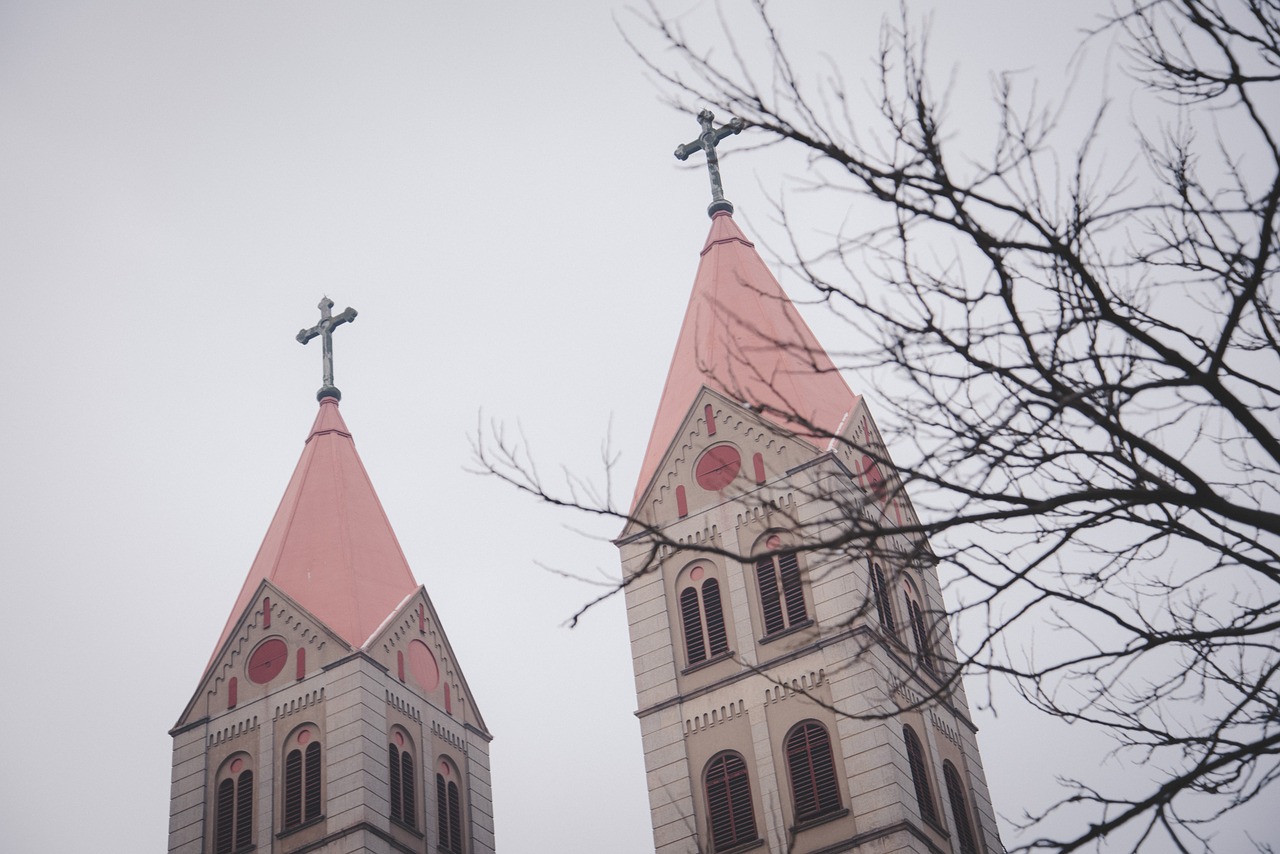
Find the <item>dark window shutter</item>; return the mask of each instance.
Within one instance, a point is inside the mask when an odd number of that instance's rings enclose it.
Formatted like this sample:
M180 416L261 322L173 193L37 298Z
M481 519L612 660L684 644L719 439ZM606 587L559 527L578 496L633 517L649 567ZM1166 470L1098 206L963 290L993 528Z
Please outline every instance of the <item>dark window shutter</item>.
M712 761L706 773L706 792L713 851L722 851L747 842L754 841L757 837L747 768L741 756L731 752Z
M952 812L960 854L977 854L975 835L969 818L963 786L953 765L948 761L943 764L944 779Z
M908 726L904 726L903 731L910 768L918 805L922 818L936 825L938 821L933 797L931 791L922 745L913 730Z
M728 644L718 580L712 578L706 580L702 586L703 607L705 611L707 634L710 655L715 656L728 651Z
M873 564L870 579L877 612L882 629L888 634L895 634L896 628L890 601L885 592L885 583L880 564Z
M757 563L757 576L765 634L767 636L781 631L785 628L776 575L774 569L774 563L772 558L762 558Z
M786 618L789 626L794 626L804 622L807 618L800 573L797 556L794 552L783 553L778 558L782 589L786 605Z
M253 772L247 770L240 773L237 784L235 832L235 846L237 850L249 847L252 843L253 819Z
M403 821L402 801L403 797L401 773L400 750L394 745L389 745L389 754L388 758L390 789L390 818L395 821Z
M705 648L702 622L696 589L691 587L685 589L680 595L681 614L684 630L687 658L690 665L703 661L707 656Z
M922 613L918 605L910 596L906 596L908 615L911 624L913 636L916 646L917 656L920 666L930 673L935 672L928 642L928 637Z
M284 786L284 826L286 830L302 823L302 750L294 749L288 753L285 763Z
M412 755L406 750L401 756L402 768L403 805L402 810L404 823L411 828L416 828L416 780Z
M319 741L313 741L306 747L305 790L305 819L310 820L321 815L321 747Z
M233 780L229 778L224 780L218 785L215 810L214 849L215 854L230 854L233 850L233 816L235 801L235 786Z
M447 849L449 830L446 783L442 775L436 774L438 848Z
M786 751L795 805L796 821L802 821L840 808L840 799L830 741L826 729L816 722L810 721L798 726L787 739Z
M462 854L462 842L460 800L458 786L451 781L448 785L448 802L450 830L448 851L452 854Z

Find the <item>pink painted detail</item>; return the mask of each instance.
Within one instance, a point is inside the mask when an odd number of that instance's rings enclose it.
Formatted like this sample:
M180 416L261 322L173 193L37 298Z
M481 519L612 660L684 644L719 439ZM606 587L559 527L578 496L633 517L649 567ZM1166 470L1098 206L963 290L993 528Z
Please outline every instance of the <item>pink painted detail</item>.
M398 730L394 733L395 742L400 746L403 747L405 740L404 734Z
M249 658L246 668L247 675L255 684L267 684L282 672L288 657L288 645L281 639L277 637L265 640L254 649Z
M688 506L685 488L682 484L676 487L676 497L677 509L679 517L683 518L688 515Z
M232 761L229 771L233 774L238 774L242 770L244 763L241 758L237 758Z
M418 625L420 633L425 633L425 620L424 605L419 604L417 612L418 618Z
M439 765L439 773L443 776L447 778L451 776L450 766L448 762L442 759Z
M298 682L305 678L306 674L305 648L299 647L296 653L296 670L295 677Z
M228 709L232 709L236 707L238 700L238 681L236 677L231 677L228 683Z
M704 568L702 566L698 566L691 569L690 576L691 580L695 582L701 581L705 574Z
M659 472L666 453L703 387L711 388L757 409L762 417L815 446L823 448L858 401L763 260L726 212L714 215L644 457L632 505L633 511Z
M323 399L299 461L213 653L221 651L264 580L269 580L353 648L360 648L402 602L419 587L410 570L333 398Z
M721 444L713 447L704 452L695 465L695 478L701 487L709 491L720 491L731 483L737 475L741 467L741 455L733 445Z
M271 621L271 601L269 597L264 597L263 602L263 628L269 628Z
M452 715L451 691L449 683L446 682L444 688L445 709L446 713Z
M707 404L704 409L704 413L708 436L714 436L716 433L716 424L714 416L714 410L711 404Z
M404 682L405 680L405 664L403 651L397 651L397 672L399 681Z
M408 669L418 686L427 692L433 691L438 687L440 680L440 671L437 661L428 646L420 640L414 639L409 643L408 656Z
M297 736L297 741L301 746L306 744L312 739L312 732L308 729L302 729Z
M753 456L753 462L755 478L755 482L759 485L764 483L766 479L766 475L763 458L761 453L755 453Z
M878 463L869 455L863 455L863 473L868 489L874 493L877 498L883 498L886 490L884 478Z

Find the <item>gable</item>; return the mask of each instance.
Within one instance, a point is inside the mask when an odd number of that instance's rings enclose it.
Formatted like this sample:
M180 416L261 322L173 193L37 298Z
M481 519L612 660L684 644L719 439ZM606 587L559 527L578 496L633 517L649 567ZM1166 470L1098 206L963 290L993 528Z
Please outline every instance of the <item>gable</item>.
M242 706L294 683L352 652L350 646L288 595L268 581L262 581L231 627L226 638L216 651L191 700L179 718L175 729L205 717L213 717Z

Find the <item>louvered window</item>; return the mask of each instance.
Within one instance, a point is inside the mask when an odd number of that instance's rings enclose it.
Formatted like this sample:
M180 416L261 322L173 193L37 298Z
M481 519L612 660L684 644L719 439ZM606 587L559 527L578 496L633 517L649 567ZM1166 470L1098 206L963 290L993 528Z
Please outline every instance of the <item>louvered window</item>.
M408 751L404 751L401 755L402 780L403 820L406 825L411 828L416 828L416 780L414 770L414 764L412 756Z
M224 779L218 784L215 805L213 854L228 854L251 846L253 825L253 773L246 769L237 776Z
M929 781L922 745L911 727L904 725L903 730L909 764L919 810L923 819L935 825L939 823Z
M391 818L411 828L416 828L415 777L412 755L408 750L402 751L393 743L389 748L388 760L390 784L390 806Z
M729 648L719 584L715 578L707 578L700 587L687 587L680 594L681 617L684 630L687 660L690 666L727 652Z
M807 615L798 560L795 552L788 552L774 557L766 557L758 560L756 568L765 636L774 635L801 624L807 620Z
M944 780L953 817L960 854L978 854L975 835L969 816L963 787L955 767L947 760L943 766Z
M390 812L392 821L403 822L404 814L402 806L403 796L401 774L400 751L395 745L389 745L388 763L390 786Z
M438 848L448 854L462 854L461 804L458 786L452 781L446 782L444 775L436 774L438 831L439 837Z
M895 634L896 626L891 606L891 601L887 594L883 573L880 565L877 563L872 565L872 569L870 577L874 601L881 626L886 634L891 635Z
M742 757L736 753L727 753L712 761L706 770L706 794L713 851L719 852L757 839L757 835L747 767Z
M922 611L917 603L909 593L905 597L908 616L916 648L917 658L920 666L929 673L934 673L934 665L929 643L927 630Z
M787 738L785 747L795 807L795 821L800 822L840 809L841 803L829 735L822 725L813 720L798 725Z
M304 750L295 748L287 754L285 762L284 787L284 828L287 830L319 817L321 813L321 748L319 742L312 741Z

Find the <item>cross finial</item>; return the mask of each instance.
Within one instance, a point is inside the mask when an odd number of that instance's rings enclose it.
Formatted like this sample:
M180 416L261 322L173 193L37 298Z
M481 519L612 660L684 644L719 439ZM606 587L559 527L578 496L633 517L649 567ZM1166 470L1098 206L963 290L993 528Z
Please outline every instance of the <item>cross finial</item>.
M713 125L714 116L709 110L703 109L697 117L703 131L696 140L677 147L675 151L676 158L683 161L695 152L701 150L705 152L710 179L713 200L708 209L708 215L712 216L719 211L733 213L733 204L724 198L716 150L717 143L729 135L739 134L746 126L746 121L736 117L718 128Z
M341 400L341 393L334 385L332 333L337 326L354 320L357 316L357 311L349 306L337 316L331 316L331 310L335 304L326 295L318 304L321 314L321 320L312 328L300 330L295 339L304 344L318 336L322 336L323 384L317 393L317 400L322 400L328 396L337 400Z

